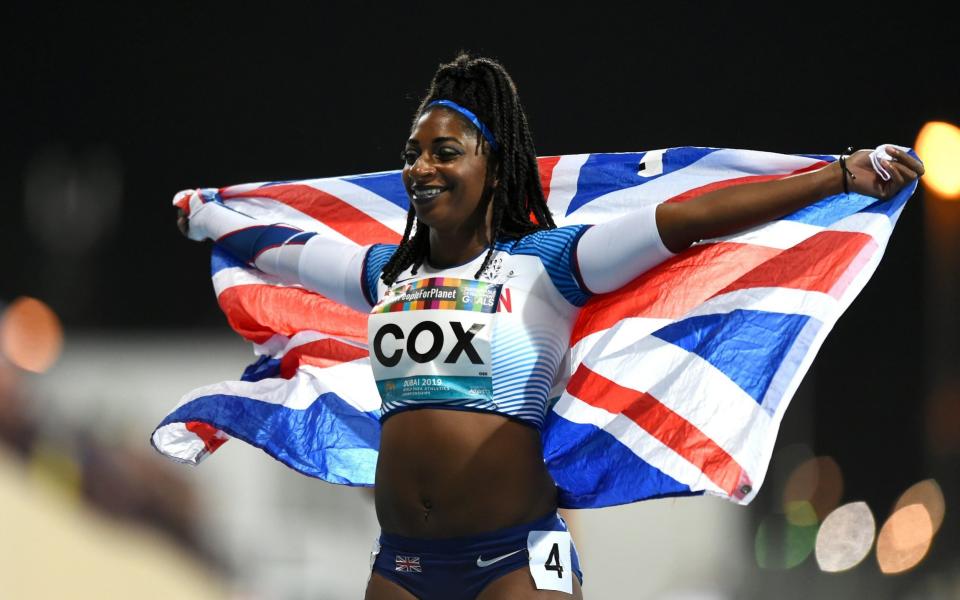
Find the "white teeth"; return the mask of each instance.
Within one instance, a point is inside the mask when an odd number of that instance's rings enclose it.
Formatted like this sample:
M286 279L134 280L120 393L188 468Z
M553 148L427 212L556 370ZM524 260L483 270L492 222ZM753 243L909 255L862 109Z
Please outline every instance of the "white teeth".
M419 200L425 200L430 199L443 192L445 190L441 188L427 188L429 189L415 190L414 193L415 197Z

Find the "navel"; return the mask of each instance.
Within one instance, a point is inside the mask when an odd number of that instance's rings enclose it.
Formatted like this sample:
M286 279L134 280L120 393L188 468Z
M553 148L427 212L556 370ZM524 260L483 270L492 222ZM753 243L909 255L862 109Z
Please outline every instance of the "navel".
M422 499L423 511L423 517L425 522L428 521L432 507L432 502L428 499Z

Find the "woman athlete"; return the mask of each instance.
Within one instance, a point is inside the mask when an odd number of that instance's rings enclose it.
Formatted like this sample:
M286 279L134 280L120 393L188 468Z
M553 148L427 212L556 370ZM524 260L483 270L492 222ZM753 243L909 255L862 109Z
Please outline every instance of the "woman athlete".
M266 225L253 247L267 249L250 254L250 237L230 235L259 223L220 204L216 194L193 192L180 197L178 227L192 239L210 238L243 256L253 256L258 269L294 280L339 302L369 313L371 362L383 402L381 439L375 484L376 513L382 532L375 549L366 599L582 598L579 561L558 509L557 490L542 458L540 430L575 317L590 294L613 291L696 241L728 235L781 217L844 189L884 199L924 173L921 163L896 146L885 147L890 160L881 159L886 181L871 164L870 151L862 150L818 170L776 180L724 188L681 203L661 204L600 225L555 227L541 188L534 145L513 81L498 62L462 54L438 70L417 112L402 154L402 179L411 203L401 244L379 244L359 249L323 236L278 225Z

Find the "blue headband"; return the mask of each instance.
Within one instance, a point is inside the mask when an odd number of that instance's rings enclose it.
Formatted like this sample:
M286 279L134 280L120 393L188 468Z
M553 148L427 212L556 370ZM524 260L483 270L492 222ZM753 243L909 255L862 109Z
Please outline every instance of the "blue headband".
M494 151L498 151L498 146L491 131L485 126L473 112L466 108L461 106L454 102L449 100L442 99L436 100L428 104L426 108L438 105L449 108L458 112L468 119L481 133L488 142Z

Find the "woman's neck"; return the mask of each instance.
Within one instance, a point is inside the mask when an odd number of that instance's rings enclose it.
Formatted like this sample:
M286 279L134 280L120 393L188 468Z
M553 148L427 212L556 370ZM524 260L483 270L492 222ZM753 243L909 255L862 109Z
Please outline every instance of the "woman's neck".
M431 228L429 232L430 245L429 262L433 267L442 268L464 264L475 258L493 243L492 236L492 202L489 202L483 219L470 219L454 229L442 231Z
M457 235L452 232L438 232L430 230L430 243L429 262L433 267L442 268L464 264L480 255L491 243L489 231L477 230L470 236Z

